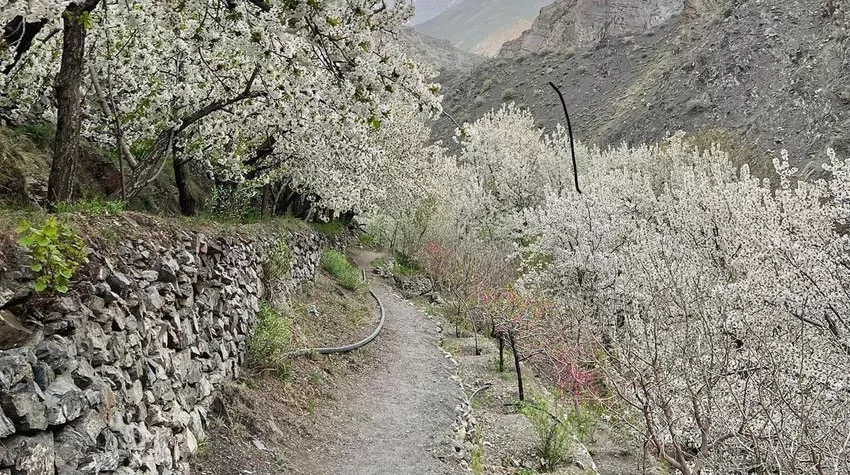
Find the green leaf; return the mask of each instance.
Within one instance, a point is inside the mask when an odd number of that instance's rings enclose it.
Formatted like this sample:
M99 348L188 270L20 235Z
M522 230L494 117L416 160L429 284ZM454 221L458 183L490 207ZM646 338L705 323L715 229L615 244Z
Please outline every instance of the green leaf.
M36 282L34 286L34 290L37 292L42 292L46 290L47 288L47 284L44 278L39 278Z
M30 268L33 272L41 272L43 268L43 265L40 263L36 262L31 265Z
M55 288L56 291L63 294L68 292L69 288L65 285L61 284L57 284Z

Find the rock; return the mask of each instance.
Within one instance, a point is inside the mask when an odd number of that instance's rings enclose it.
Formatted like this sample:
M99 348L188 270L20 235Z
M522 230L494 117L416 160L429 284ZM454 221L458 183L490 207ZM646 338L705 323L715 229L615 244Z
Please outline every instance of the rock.
M71 375L66 374L58 378L50 385L45 393L45 403L47 407L47 417L49 425L61 425L74 420L80 416L87 403L84 397L83 391L76 386L73 381Z
M55 373L51 367L45 362L40 361L33 365L32 366L34 380L42 390L46 390L55 379Z
M15 475L44 475L53 474L55 462L53 434L49 432L41 432L31 436L15 436L1 442L7 454L5 455L13 469Z
M0 439L3 439L9 436L14 434L16 431L13 422L6 416L4 412L0 408Z
M35 356L30 352L26 350L11 350L6 352L0 352L0 390L7 391L22 381L28 381L33 379L33 373L31 365L36 362Z
M180 450L186 453L193 455L197 452L199 446L197 440L195 436L190 429L183 432L184 439Z
M587 448L582 444L574 441L568 448L566 452L566 459L575 466L586 473L598 475L598 470L596 465Z
M159 281L169 283L178 283L178 274L180 267L176 260L172 259L164 259L159 267L157 277Z
M118 448L118 442L115 436L109 431L104 431L101 435L97 448L94 452L90 452L82 461L80 471L84 473L90 473L111 472L116 470L120 464L121 458Z
M3 393L0 402L0 406L3 410L15 424L18 430L26 432L36 430L43 430L47 428L48 424L44 395L38 385L31 381L8 393Z
M83 416L72 424L75 429L81 434L87 437L87 441L93 444L96 442L99 435L107 426L107 424L102 415L93 409L89 409Z
M57 431L55 441L55 462L57 475L70 475L79 473L78 468L82 461L88 448L92 446L93 442L89 437L72 426L66 426Z
M150 286L145 292L143 298L147 307L152 309L155 311L161 310L165 304L158 290L155 286Z
M21 346L31 339L33 331L25 327L10 310L0 310L0 348L13 348Z
M58 335L52 335L47 339L38 344L35 349L35 354L40 361L43 361L49 365L56 371L61 371L67 368L68 362L77 356L77 347L74 342L65 337Z
M124 295L129 289L133 282L125 275L121 273L116 272L106 278L106 282L112 291L119 295Z

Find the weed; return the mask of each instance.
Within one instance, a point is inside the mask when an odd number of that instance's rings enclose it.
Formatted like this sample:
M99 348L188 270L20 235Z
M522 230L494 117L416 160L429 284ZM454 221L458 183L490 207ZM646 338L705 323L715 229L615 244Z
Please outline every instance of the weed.
M249 348L247 359L248 365L254 367L265 367L280 368L283 363L283 356L289 348L292 341L292 328L291 321L266 301L261 301L258 316L258 321Z
M317 371L312 371L310 374L310 378L311 382L315 385L320 385L324 384L324 379L323 375L319 372Z
M363 246L369 248L373 248L377 247L377 240L375 236L371 234L363 232L357 235L358 242Z
M105 200L101 198L92 198L90 199L82 200L57 204L55 210L59 213L74 213L88 215L105 215L109 216L116 215L123 213L125 209L125 202L114 200Z
M280 239L276 247L271 250L267 264L267 274L269 282L276 283L289 273L293 260L292 252L288 244L285 239Z
M62 222L51 216L47 218L41 227L37 227L24 220L18 227L16 232L22 236L18 243L25 248L32 261L28 268L38 276L34 288L37 292L52 291L63 293L68 292L68 284L73 275L81 265L87 261L87 256L82 238L71 229L66 223Z
M345 230L346 225L344 222L335 220L323 223L317 222L311 222L309 225L318 231L326 235L338 235L342 234Z
M450 354L454 356L460 354L460 344L457 340L451 339L444 339L440 344L441 348Z
M519 410L531 423L540 440L538 450L540 456L548 467L552 468L557 466L564 461L567 455L567 450L574 437L573 430L567 419L567 414L560 409L557 404L545 398L538 398L532 403L520 403Z
M335 250L328 250L323 252L321 261L323 269L327 272L343 287L350 290L361 290L363 287L359 270L353 265L343 253Z
M50 123L38 123L36 124L28 124L20 126L19 129L21 133L29 138L38 148L45 149L49 147L54 139L56 130L54 125Z
M520 468L516 473L515 471L515 475L537 475L537 471L533 469L524 468Z
M565 409L550 397L542 396L534 396L531 403L520 403L519 410L531 423L540 439L539 454L549 468L553 468L564 461L567 455L567 449L572 441L584 442L594 433L601 412L596 408L580 406L570 409Z
M400 252L394 252L394 266L393 270L394 274L409 277L421 271L421 267L419 265L412 257Z
M208 442L205 438L197 441L198 445L197 451L195 455L199 458L203 458L209 451L210 447Z
M474 446L470 452L471 459L470 460L470 468L473 474L474 475L482 475L485 473L483 440L479 433L476 437Z

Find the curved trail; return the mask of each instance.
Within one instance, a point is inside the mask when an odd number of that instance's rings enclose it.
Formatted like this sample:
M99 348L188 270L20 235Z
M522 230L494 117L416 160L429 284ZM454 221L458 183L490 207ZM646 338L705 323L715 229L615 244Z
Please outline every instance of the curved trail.
M460 388L451 378L455 371L454 365L447 360L439 348L439 325L414 307L394 294L388 286L377 279L370 279L370 286L384 304L386 311L386 324L372 352L377 362L333 407L318 411L317 416L325 419L336 434L323 434L316 438L303 473L314 475L348 474L353 475L451 475L464 473L451 456L451 425L454 418L453 409L460 400ZM355 255L359 266L365 269L378 254L362 251Z

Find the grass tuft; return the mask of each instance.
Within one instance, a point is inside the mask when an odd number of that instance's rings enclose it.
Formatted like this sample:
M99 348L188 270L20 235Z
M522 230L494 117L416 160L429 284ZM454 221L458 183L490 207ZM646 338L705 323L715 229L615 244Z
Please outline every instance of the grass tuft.
M329 274L343 287L350 290L361 290L363 287L360 271L352 264L344 254L336 250L328 250L323 252L322 259L322 268Z
M121 214L125 211L125 205L123 201L107 200L100 198L92 198L79 201L60 203L56 205L56 212L61 213L71 213L95 216L96 215L104 215L109 216Z
M285 356L291 345L293 337L292 330L292 324L289 318L282 314L264 299L260 304L258 319L250 345L247 357L247 362L250 367L259 368L281 368L284 364Z
M311 222L310 225L316 230L323 234L328 235L340 235L344 233L346 225L344 222L337 220L322 223L318 222Z

